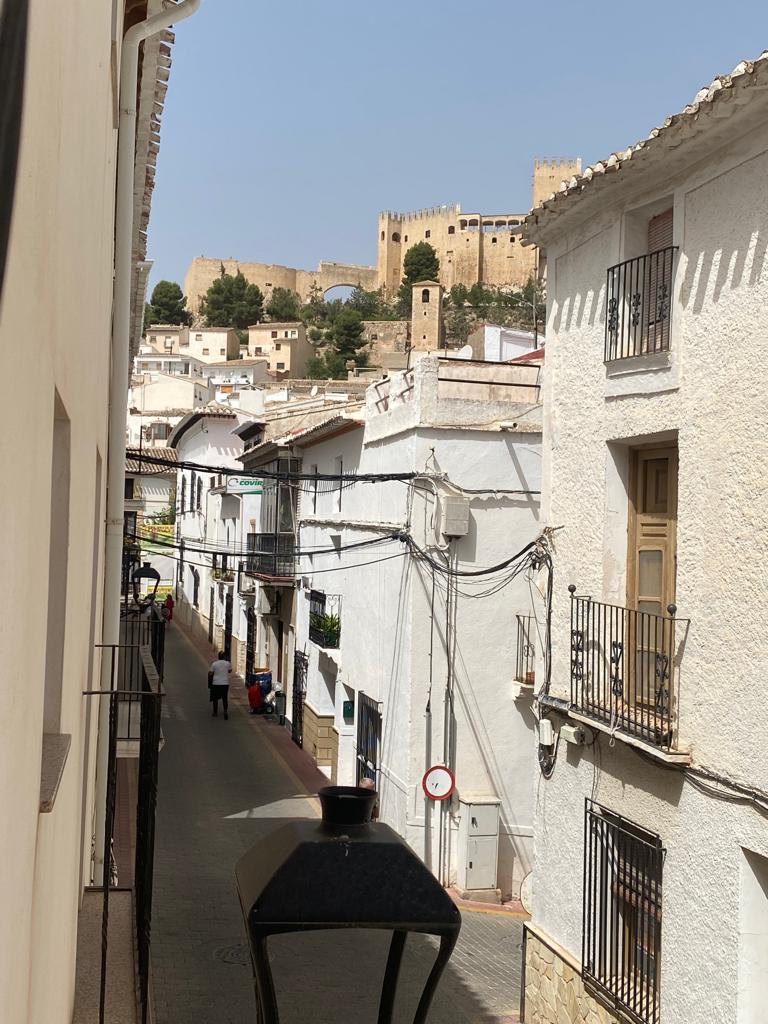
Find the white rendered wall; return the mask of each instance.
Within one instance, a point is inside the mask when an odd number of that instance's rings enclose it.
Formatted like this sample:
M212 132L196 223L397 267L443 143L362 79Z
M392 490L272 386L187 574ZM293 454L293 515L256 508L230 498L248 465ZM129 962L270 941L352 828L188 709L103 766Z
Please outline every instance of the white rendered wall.
M764 129L714 155L687 177L671 177L654 192L633 198L633 207L673 199L675 243L681 246L674 284L672 351L668 361L654 370L607 374L603 361L606 269L624 258L631 240L622 232L621 207L615 207L548 247L548 315L545 399L544 505L546 522L558 528L552 636L552 694L569 697L569 582L596 598L620 600L625 590L627 493L621 454L633 440L678 438L679 458L677 602L681 645L678 677L680 742L691 749L694 763L768 790L768 764L763 753L768 721L764 692L768 601L763 569L768 543L768 506L765 499L768 453L763 436L766 394L762 353L766 342L768 199L768 132ZM725 1024L736 1019L740 847L768 856L766 821L751 808L710 799L683 782L680 774L649 765L617 739L614 747L601 740L598 759L594 749L561 750L553 778L537 785L535 921L571 953L580 957L584 798L589 796L662 836L665 846L661 976L662 1020Z
M361 691L382 702L384 721L381 760L381 816L401 832L433 868L437 869L437 810L427 830L421 779L428 764L444 760L442 715L446 675L444 597L437 587L434 620L431 720L427 713L431 622L431 575L403 552L402 541L382 541L376 547L312 557L312 568L301 568L316 589L341 596L341 633L336 708L340 742L339 782L353 781L355 733L341 717L341 700ZM457 782L460 793L501 799L500 884L506 894L514 891L530 866L533 807L532 743L530 701L516 701L521 689L514 682L515 615L531 611L530 587L522 578L495 596L482 600L458 599L456 683ZM539 435L423 428L381 437L361 449L362 430L308 447L303 455L305 471L334 472L339 455L346 471L376 472L422 470L428 464L462 486L539 490L540 446ZM302 546L329 546L335 534L343 545L376 537L406 525L408 488L402 483L358 485L342 494L342 512L336 512L336 494L320 495L316 514L306 493L300 509ZM482 567L498 563L538 535L536 498L485 496L472 499L470 536L455 542L461 567ZM299 593L296 645L306 647L310 660L308 699L320 711L328 705L327 659L307 638L308 598ZM431 533L433 499L419 491L413 500L411 531L422 547ZM453 818L449 871L455 874L457 818ZM355 569L351 565L379 559L378 563ZM376 531L362 524L381 525Z

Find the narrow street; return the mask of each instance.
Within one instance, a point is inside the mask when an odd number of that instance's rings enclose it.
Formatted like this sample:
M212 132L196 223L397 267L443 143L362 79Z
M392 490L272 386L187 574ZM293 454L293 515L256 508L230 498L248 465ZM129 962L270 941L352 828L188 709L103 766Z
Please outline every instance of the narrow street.
M234 863L260 837L290 818L318 814L314 791L326 781L279 725L248 716L246 696L239 681L232 686L229 720L211 718L206 683L208 648L187 638L175 622L167 633L163 730L165 744L161 753L157 824L152 953L157 1024L243 1024L257 1020L250 967L234 879ZM321 1023L344 1020L357 1024L374 1021L389 935L367 931L309 934L272 941L272 957L282 1024ZM520 978L521 918L508 912L463 909L462 936L429 1015L434 1024L495 1024L517 1020ZM395 1018L399 1023L410 1021L436 947L426 936L408 939Z

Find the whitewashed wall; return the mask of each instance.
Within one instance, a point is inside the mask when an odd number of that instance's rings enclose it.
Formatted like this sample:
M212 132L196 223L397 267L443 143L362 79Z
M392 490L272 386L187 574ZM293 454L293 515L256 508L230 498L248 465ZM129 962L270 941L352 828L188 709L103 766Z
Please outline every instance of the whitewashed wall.
M763 434L766 400L764 361L768 299L768 132L763 129L714 154L690 173L660 182L657 191L632 198L633 207L673 198L675 241L681 247L675 279L671 357L652 370L607 374L603 361L606 270L626 255L621 203L548 247L549 296L545 399L544 507L547 523L558 528L552 641L553 663L552 694L569 694L569 582L585 593L624 603L627 496L621 473L622 446L633 442L678 437L679 459L677 606L680 623L679 718L681 744L691 746L694 762L767 790L765 668L768 652L768 598L763 571L768 547L768 451ZM615 746L560 753L553 779L537 784L535 919L561 945L580 957L584 798L590 796L661 836L665 844L663 950L661 965L662 1020L706 1024L737 1020L739 881L743 847L768 857L767 822L755 810L709 799L682 782L681 775L647 764L617 739Z

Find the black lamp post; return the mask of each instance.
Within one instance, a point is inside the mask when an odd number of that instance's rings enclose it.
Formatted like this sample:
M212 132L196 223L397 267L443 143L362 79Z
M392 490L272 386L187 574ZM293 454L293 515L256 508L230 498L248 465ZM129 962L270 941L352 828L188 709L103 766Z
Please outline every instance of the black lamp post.
M460 912L440 884L400 836L385 824L370 822L377 795L374 791L353 787L325 787L319 791L323 820L300 819L283 826L258 842L236 865L237 886L249 941L261 1024L279 1024L276 996L267 953L267 939L272 935L301 931L359 928L392 930L392 936L379 1005L378 1024L391 1024L399 970L409 931L440 936L439 950L414 1015L414 1024L423 1024L442 973L456 944L461 924Z
M148 593L147 598L150 603L154 601L160 580L160 573L155 569L151 567L149 562L145 562L141 569L134 572L132 577L134 598L136 603L140 604L140 596L139 589L141 580L145 579L150 580L154 580L154 586L151 593Z

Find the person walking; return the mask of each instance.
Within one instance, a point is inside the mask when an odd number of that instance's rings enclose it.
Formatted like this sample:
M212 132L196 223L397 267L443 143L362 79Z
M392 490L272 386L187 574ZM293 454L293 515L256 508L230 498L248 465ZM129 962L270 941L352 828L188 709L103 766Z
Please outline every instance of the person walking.
M228 700L229 676L232 672L232 665L225 657L225 652L219 651L217 659L212 662L208 675L210 694L209 700L213 703L212 717L217 717L219 699L222 703L224 720L228 719Z
M167 621L173 621L173 611L175 602L171 594L169 592L164 603L164 607L168 610Z

